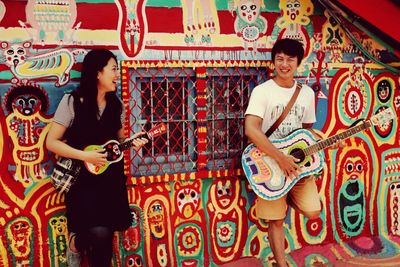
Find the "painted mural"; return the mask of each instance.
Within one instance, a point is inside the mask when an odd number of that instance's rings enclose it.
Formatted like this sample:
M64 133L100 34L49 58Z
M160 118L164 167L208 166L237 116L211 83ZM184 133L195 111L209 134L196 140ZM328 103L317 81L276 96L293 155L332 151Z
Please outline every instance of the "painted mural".
M346 147L325 150L326 163L317 180L323 210L319 219L309 220L292 210L285 221L287 254L290 266L399 266L400 258L400 106L399 51L391 51L356 27L338 22L337 14L310 0L80 0L0 0L0 193L0 266L66 266L67 224L64 207L64 196L53 189L49 177L53 169L54 155L47 151L44 144L50 121L62 96L76 88L83 56L92 48L109 48L119 57L122 73L120 93L126 107L126 134L151 127L147 121L167 121L169 133L143 149L141 154L126 153L125 164L133 223L128 230L115 235L113 266L217 266L233 262L245 257L258 258L264 266L272 266L274 260L268 242L268 224L257 220L254 209L255 196L245 180L237 159L245 143L242 124L244 112L252 87L273 76L270 51L275 41L281 38L293 38L302 42L307 54L298 72L298 79L314 88L317 107L317 121L314 126L322 136L329 137L387 108L396 113L396 119L384 125L370 128L345 141ZM146 106L151 100L158 105Z

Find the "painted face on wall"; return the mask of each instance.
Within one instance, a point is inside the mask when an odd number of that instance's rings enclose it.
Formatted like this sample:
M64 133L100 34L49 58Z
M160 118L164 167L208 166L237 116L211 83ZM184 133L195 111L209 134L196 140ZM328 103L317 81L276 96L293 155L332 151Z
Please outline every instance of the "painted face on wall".
M150 206L147 214L150 227L150 230L152 234L155 238L162 238L164 237L166 233L165 220L165 211L163 206L161 202L156 200Z
M22 45L10 45L12 46L6 48L3 53L6 59L6 64L10 66L16 66L25 62L26 54L26 50L24 46ZM5 43L4 45L2 44L3 47L5 47Z
M250 23L254 23L257 19L259 17L260 11L260 5L261 5L260 1L250 0L243 0L245 1L240 1L238 8L238 12L240 16L245 22Z
M379 100L383 103L387 103L390 98L392 94L392 88L390 83L386 80L382 80L378 83L377 88L377 93Z
M130 255L125 258L125 265L123 266L130 267L139 267L143 266L143 261L141 256L136 254L132 254L134 255Z
M16 98L12 103L14 111L15 111L25 116L29 116L36 113L40 111L41 105L41 100L36 97L35 95L27 94L25 95L21 95Z
M23 218L13 221L7 228L7 237L10 244L10 247L13 254L17 259L27 259L31 251L32 228L28 220Z
M199 181L195 181L190 183L186 183L176 182L174 186L175 193L174 196L174 200L179 212L179 216L187 219L192 217L196 212L199 208L200 202L200 193L201 195L200 189L201 185Z
M300 14L300 10L301 8L300 1L296 0L288 0L286 6L286 14L289 19L290 17L290 20L295 21L298 15L299 16Z
M187 188L183 188L177 192L177 204L179 211L183 216L185 218L189 218L193 216L194 212L198 209L199 203L200 192L197 191L193 188L189 188L185 187Z
M60 217L55 217L51 219L50 218L49 224L51 228L53 233L57 236L66 235L67 233L67 220L65 216L58 216Z
M231 205L232 205L234 198L234 190L233 186L235 186L228 180L224 181L218 181L218 182L215 189L215 199L217 200L216 204L222 209L225 209Z
M364 170L365 162L359 157L356 157L352 158L348 158L345 162L344 166L345 174L348 178L350 180L358 180L361 178L361 174L362 174Z
M365 192L364 188L366 176L366 158L361 153L361 152L355 149L352 149L347 151L342 157L344 157L340 165L340 170L339 175L343 183L340 188L338 194L338 207L339 219L341 227L346 236L356 236L360 234L365 224L366 213Z

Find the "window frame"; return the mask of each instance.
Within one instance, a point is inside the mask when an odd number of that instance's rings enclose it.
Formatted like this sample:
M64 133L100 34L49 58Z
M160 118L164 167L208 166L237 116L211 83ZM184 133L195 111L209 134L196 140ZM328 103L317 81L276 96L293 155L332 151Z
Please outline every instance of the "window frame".
M176 76L188 83L187 98L184 102L187 112L186 120L181 120L188 125L188 152L180 158L175 155L164 155L167 159L165 164L175 163L181 165L179 170L175 169L166 170L158 168L157 172L147 173L140 171L140 166L160 165L160 156L154 155L143 157L143 152L125 151L125 172L128 176L131 183L135 184L206 178L224 177L243 174L241 166L232 158L228 143L224 152L225 156L221 158L211 157L207 149L208 135L207 123L217 121L208 112L208 101L210 90L207 83L209 74L216 74L218 69L228 77L240 77L236 79L243 85L243 75L233 75L238 73L249 71L258 78L252 81L255 86L247 88L248 92L247 102L253 88L261 81L266 81L272 66L268 61L248 61L244 62L238 61L233 62L221 61L182 62L170 61L161 62L125 60L121 62L122 96L126 111L125 122L125 134L130 137L136 132L142 130L144 124L149 123L153 125L159 121L155 120L148 121L143 118L141 107L142 96L140 86L141 80L147 80L151 84L154 77L159 80L165 79L171 82L175 81ZM227 124L237 118L244 120L244 113L246 108L243 95L240 93L242 109L236 112L222 112L218 120L227 120ZM137 163L139 172L134 173L134 169L129 165ZM170 117L165 117L165 123L171 123ZM240 149L235 149L234 153L240 153ZM265 69L262 74L258 73L260 69ZM141 74L135 76L132 70ZM244 136L243 126L240 133ZM186 155L190 160L183 160ZM229 131L229 126L224 130ZM193 72L194 76L188 75ZM229 102L229 95L226 100ZM168 137L165 142L169 142ZM166 86L167 90L171 87Z

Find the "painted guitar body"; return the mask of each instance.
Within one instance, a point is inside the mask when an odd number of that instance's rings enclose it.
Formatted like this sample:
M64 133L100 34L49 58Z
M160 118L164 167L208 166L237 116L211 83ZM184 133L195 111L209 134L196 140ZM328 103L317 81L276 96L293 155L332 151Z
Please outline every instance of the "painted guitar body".
M85 161L85 166L89 172L93 174L97 174L97 175L102 173L107 169L110 164L120 161L123 157L123 152L120 148L120 144L118 141L114 140L109 140L103 145L90 145L83 150L87 151L91 151L101 149L105 149L105 153L107 154L107 163L103 166L99 166L86 162Z
M252 144L246 147L242 155L242 165L246 176L252 188L257 195L267 200L272 200L280 198L284 195L301 179L307 176L318 173L322 170L324 162L322 151L306 156L302 150L318 142L310 131L303 129L298 129L285 138L271 141L277 148L287 155L291 155L300 160L297 164L300 166L301 170L299 177L292 180L286 178L276 161L272 158L266 155L259 150Z
M267 200L272 200L280 198L284 195L301 179L307 176L318 173L322 170L324 162L322 150L332 145L374 125L378 125L382 126L389 123L394 119L394 112L388 108L380 111L367 120L342 132L332 136L324 140L317 141L309 130L302 129L296 130L285 138L271 141L278 149L287 155L291 155L299 160L297 163L300 167L301 171L298 178L287 179L277 163L274 159L266 155L259 150L252 144L246 147L242 155L242 164L246 177L255 193L260 197Z

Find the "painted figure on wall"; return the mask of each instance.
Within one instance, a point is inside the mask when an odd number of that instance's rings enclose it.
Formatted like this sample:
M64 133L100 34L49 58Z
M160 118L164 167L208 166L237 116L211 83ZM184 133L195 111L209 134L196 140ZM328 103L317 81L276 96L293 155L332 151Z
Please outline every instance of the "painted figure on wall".
M119 12L119 21L118 26L119 34L120 38L119 39L121 50L126 56L131 58L135 57L143 50L144 46L144 37L147 30L147 21L144 7L145 7L147 0L119 0L116 1Z
M211 44L211 35L218 32L219 26L215 0L181 0L183 15L183 24L185 36L185 42L189 45L197 44L198 43L203 45L206 44ZM200 40L196 43L196 36L200 36L201 34Z
M149 230L145 232L146 263L150 266L152 265L164 267L173 265L174 260L173 256L174 254L172 245L174 237L172 236L171 229L172 222L167 218L170 218L170 208L168 192L165 187L159 186L158 187L154 186L141 193L141 198L145 200L143 204L143 210L145 217L144 228Z
M208 254L205 250L205 244L207 244L207 238L203 235L206 231L204 211L202 207L201 196L201 181L197 179L193 181L177 181L174 185L173 201L174 203L172 209L174 225L174 247L176 252L177 264L180 266L208 266L209 262Z
M301 1L299 0L283 0L279 2L279 6L281 10L281 17L276 20L276 24L272 33L272 39L280 39L287 38L294 39L301 42L304 47L304 57L306 58L311 51L310 46L310 39L314 32L312 22L309 16L313 14L314 10L314 6L310 0Z
M370 204L366 201L370 199L370 191L371 187L370 182L372 173L368 166L371 162L371 157L365 152L368 148L362 140L357 138L346 140L346 147L339 148L336 156L337 162L334 167L337 179L333 180L334 184L331 188L334 188L333 198L335 202L333 219L335 220L336 230L339 239L343 241L347 240L351 237L359 236L362 234L370 234L369 225L366 219L370 217Z
M215 263L219 264L239 258L243 250L246 241L240 237L247 231L247 224L246 214L244 210L245 202L240 193L241 189L240 182L238 179L228 178L222 179L215 179L211 185L209 192L209 201L207 205L210 227L209 225L212 257Z
M177 215L177 219L174 223L178 224L182 221L189 219L200 221L204 219L199 212L201 201L200 197L201 191L201 184L199 180L196 180L192 183L176 182L174 186L174 197L175 207L178 209L175 211Z
M67 49L60 49L49 52L43 52L45 53L31 55L27 50L33 44L29 41L21 43L11 44L7 42L1 42L0 45L4 55L6 62L14 76L11 82L16 83L21 81L25 83L30 80L35 79L41 79L49 77L55 77L56 79L55 85L58 87L62 86L68 83L70 79L70 72L75 61L75 57L79 55L83 55L87 52L81 49L72 50L72 52Z
M20 217L9 221L9 222L6 226L6 236L11 260L14 264L14 266L31 266L33 259L33 246L34 240L33 227L29 219L25 217Z
M22 183L24 187L30 187L35 180L35 182L47 177L50 170L49 161L46 157L44 145L44 141L49 128L50 117L46 115L48 108L48 97L45 91L41 87L34 85L19 85L10 89L7 93L4 102L4 104L9 114L6 118L6 123L9 136L10 136L13 148L12 153L16 167L10 166L10 169L13 174L14 178Z
M34 0L28 0L26 7L26 17L27 21L33 29L37 31L37 35L32 38L38 41L43 45L47 42L49 42L49 33L56 33L58 41L60 45L72 41L72 31L74 31L73 27L77 16L77 9L75 0L62 0L56 2L52 0L44 0L40 1ZM19 21L22 27L27 27L24 22Z
M343 125L342 126L338 125L336 126L343 128L351 124L358 119L363 118L367 118L371 111L373 98L372 85L372 80L370 75L365 68L365 62L362 57L354 58L353 63L349 69L340 69L335 75L332 80L330 92L331 94L332 111L338 119Z
M252 47L254 54L257 50L257 42L261 37L266 35L267 29L267 20L261 16L261 7L265 7L263 1L259 0L235 0L236 18L234 23L235 31L238 37L243 39L245 51Z
M324 14L328 20L322 25L322 32L323 46L324 50L330 51L329 58L332 63L338 63L342 62L344 49L347 45L347 41L346 36L344 31L340 25L329 13L330 12L325 11Z
M57 266L62 265L67 263L66 250L67 252L67 232L68 234L67 225L67 218L63 215L58 215L60 216L55 216L50 219L48 223L49 238L49 242L51 248L50 252L51 256L50 258L54 261L54 265Z
M381 73L375 77L373 85L377 101L378 107L375 112L388 108L394 111L395 115L397 113L398 118L400 114L400 102L396 104L396 99L399 100L399 96L400 92L395 88L399 88L398 81L397 77L392 73L384 72L386 73ZM379 126L374 126L375 131L378 135L377 137L381 146L385 143L394 145L399 136L398 125L398 120L393 120L385 125Z

